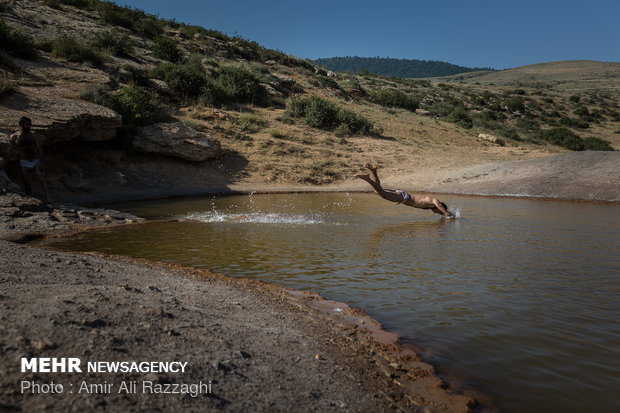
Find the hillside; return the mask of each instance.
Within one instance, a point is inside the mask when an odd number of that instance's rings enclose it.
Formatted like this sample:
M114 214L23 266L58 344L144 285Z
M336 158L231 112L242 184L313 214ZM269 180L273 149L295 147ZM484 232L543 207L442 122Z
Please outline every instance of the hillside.
M536 64L501 71L489 72L478 72L462 75L443 77L442 81L456 82L460 84L474 84L488 86L523 87L546 89L562 92L601 93L607 93L616 94L620 93L620 62L572 61L561 61Z
M433 178L449 170L495 162L532 159L572 150L620 148L620 117L615 86L619 76L611 70L600 75L600 89L569 91L527 82L529 75L520 68L486 74L474 73L443 79L401 79L371 74L329 74L311 62L261 47L258 43L195 26L161 19L141 11L96 0L14 0L0 7L0 155L5 156L9 133L16 130L18 118L27 114L43 139L47 156L47 173L55 199L89 202L103 200L183 195L237 189L287 189L312 186L365 187L348 179L368 161L381 164L386 179L415 174L417 181L429 183L416 189L436 188ZM509 76L520 84L479 81L486 76ZM5 160L8 175L19 182L15 161ZM585 65L570 76L591 76L591 66ZM563 76L563 70L547 67L545 77Z
M345 72L358 73L366 71L383 76L402 78L419 78L447 76L476 71L492 69L470 68L460 66L445 62L410 59L399 59L391 58L346 56L346 57L319 58L313 62L329 70L337 72Z

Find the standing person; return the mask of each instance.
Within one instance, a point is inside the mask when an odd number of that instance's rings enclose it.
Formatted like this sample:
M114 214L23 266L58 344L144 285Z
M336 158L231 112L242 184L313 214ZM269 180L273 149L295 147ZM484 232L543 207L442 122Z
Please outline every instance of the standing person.
M10 140L8 154L15 153L19 161L21 177L24 183L26 194L32 195L32 180L35 174L43 189L46 204L50 207L52 202L43 172L43 163L42 165L43 152L37 136L31 131L32 121L26 117L22 117L19 121L19 131L10 136Z
M367 163L364 168L369 169L373 176L374 180L367 174L358 173L354 176L369 183L373 188L375 192L383 198L391 202L402 203L409 206L422 209L429 209L438 214L448 217L454 217L454 214L449 211L447 205L433 197L425 195L409 195L406 191L398 189L396 190L386 189L382 188L377 172L378 166Z

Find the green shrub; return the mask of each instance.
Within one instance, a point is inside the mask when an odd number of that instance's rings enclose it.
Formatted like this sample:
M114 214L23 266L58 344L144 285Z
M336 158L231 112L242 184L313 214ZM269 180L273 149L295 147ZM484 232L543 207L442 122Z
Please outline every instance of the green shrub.
M15 85L8 79L6 75L2 74L4 75L0 75L0 97L2 96L9 95L15 92Z
M43 0L43 4L49 7L57 9L61 9L61 5L68 5L84 9L90 7L94 4L94 0Z
M357 134L361 134L368 135L373 133L373 128L374 126L372 122L363 116L352 111L341 108L339 108L337 117L338 121L338 126L341 130L342 136Z
M166 36L159 36L154 40L152 52L154 57L165 60L175 63L180 61L182 57L182 53L178 47L175 41L170 38Z
M567 117L562 117L559 123L564 126L572 128L581 129L587 129L589 126L588 122L578 119L571 118Z
M338 107L330 101L314 96L307 99L305 110L305 120L307 125L321 129L332 130L338 126Z
M112 107L112 101L110 97L108 88L103 84L97 84L86 89L80 92L80 98L96 104L108 107Z
M112 30L97 34L91 43L91 45L100 50L105 51L115 56L122 57L132 57L134 47L134 43L127 33L118 34Z
M524 100L521 96L516 96L505 100L504 103L507 108L508 112L525 112L525 107Z
M125 6L120 6L111 2L105 1L96 3L100 13L101 22L108 25L116 26L120 26L128 29L135 33L141 34L149 38L153 38L163 33L165 22L155 16L147 14L141 10Z
M581 98L579 97L581 96L573 95L569 97L569 101L573 102L574 103L579 103Z
M596 137L588 137L584 139L584 150L603 151L614 151L614 149L611 145L609 141Z
M243 132L250 133L256 133L267 125L267 121L259 115L251 114L244 114L239 116L234 119L233 123L240 128Z
M430 111L432 115L437 116L441 118L445 118L449 115L454 111L454 106L450 104L443 102L438 102L433 104L428 107L429 113Z
M90 63L96 66L101 66L103 63L103 58L101 54L91 46L73 38L64 37L62 38L58 38L51 41L51 52L54 56L62 58L72 62L81 63Z
M203 89L207 82L207 78L202 67L195 64L164 64L157 67L151 71L151 76L158 79L164 80L170 87L180 91L184 97L196 97L203 93Z
M447 120L450 122L455 123L467 129L472 128L473 122L467 111L461 106L458 106L448 115Z
M118 113L122 115L123 121L121 132L131 132L135 131L137 127L147 125L158 121L163 118L160 108L153 103L146 89L131 83L128 86L121 88L118 95L113 102L113 107Z
M609 117L611 121L620 122L620 112L613 110L610 109L605 112L605 115Z
M507 138L517 141L521 141L522 139L519 135L517 130L516 129L501 125L497 130L497 133Z
M306 106L307 100L303 98L294 96L289 99L286 104L287 108L286 114L292 117L301 118L305 117Z
M138 33L143 35L148 38L152 39L164 33L164 28L165 24L164 21L152 15L148 15L140 20L137 29Z
M207 80L200 90L199 101L206 106L210 106L217 107L222 105L227 102L227 98L226 94L222 88L214 81L208 78Z
M4 51L10 55L26 59L33 60L37 58L38 54L33 41L31 37L17 30L10 28L3 19L0 19L0 50Z
M61 9L61 4L60 0L44 0L43 3L45 6L56 9Z
M541 137L545 140L553 144L575 151L579 151L584 150L584 141L580 137L570 130L562 127L558 128L552 128L552 129L541 131Z
M101 2L99 6L100 12L100 18L103 24L125 27L126 28L133 31L135 28L135 21L131 12L131 8L119 6L111 2Z
M218 69L216 73L216 85L220 88L228 102L245 103L249 103L261 106L269 105L270 101L267 91L256 76L243 68L230 66L225 66Z
M354 134L371 134L375 132L373 123L363 116L351 111L339 107L332 102L315 96L312 96L307 98L295 97L289 99L287 103L287 113L295 117L303 117L308 125L319 129L332 130L336 132L338 136L346 136Z
M413 112L414 111L419 108L419 101L403 92L397 90L386 89L378 91L372 94L372 99L377 103L383 106L390 107L397 107L409 110Z
M0 13L11 13L13 12L12 5L7 3L0 3Z

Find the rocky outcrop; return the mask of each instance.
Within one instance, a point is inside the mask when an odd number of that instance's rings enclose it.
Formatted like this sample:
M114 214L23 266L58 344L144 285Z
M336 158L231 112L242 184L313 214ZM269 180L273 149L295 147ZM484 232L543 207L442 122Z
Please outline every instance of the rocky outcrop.
M49 208L36 198L12 192L0 193L0 239L21 242L27 241L47 234L79 230L83 228L89 228L113 225L118 225L143 221L144 220L135 216L117 211L105 209L91 209L76 205L57 205L53 208Z
M478 134L478 138L485 140L498 145L501 146L505 146L505 141L493 135L482 133Z
M153 153L176 157L186 160L198 162L217 157L220 152L220 144L218 140L210 139L207 134L197 131L178 122L174 123L161 123L142 127L134 138L132 144L133 148L142 152Z
M297 82L294 78L289 77L275 73L272 76L272 80L269 85L274 89L279 92L284 96L290 96L295 93L303 92L303 89Z
M87 141L102 141L114 138L118 129L122 123L122 119L120 115L112 110L89 102L58 97L38 96L34 93L30 94L24 89L24 93L18 93L3 98L0 104L0 127L6 135L18 129L18 120L23 116L31 118L33 122L33 128L41 137L42 144L48 145L76 139Z

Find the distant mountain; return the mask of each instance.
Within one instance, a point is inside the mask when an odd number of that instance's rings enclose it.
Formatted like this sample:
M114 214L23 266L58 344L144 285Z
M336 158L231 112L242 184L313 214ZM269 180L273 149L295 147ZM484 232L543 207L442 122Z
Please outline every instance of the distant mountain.
M483 70L488 71L494 69L486 68L469 68L439 61L434 61L399 59L391 58L346 56L348 57L343 57L321 58L314 60L315 63L335 72L342 72L349 71L353 73L358 73L362 71L367 70L372 73L386 76L402 78L418 78L448 76L463 73Z

